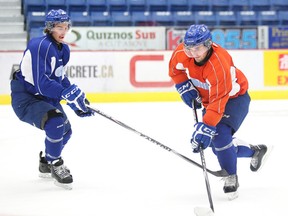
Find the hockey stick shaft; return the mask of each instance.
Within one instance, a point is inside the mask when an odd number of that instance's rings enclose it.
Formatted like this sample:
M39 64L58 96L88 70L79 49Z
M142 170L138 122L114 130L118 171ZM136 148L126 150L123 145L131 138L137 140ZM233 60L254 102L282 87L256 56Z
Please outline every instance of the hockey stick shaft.
M212 198L210 185L207 173L206 163L203 149L200 146L200 153L201 161L202 165L203 173L205 180L206 188L209 202L211 210L214 212L214 207ZM194 102L193 110L194 118L195 122L198 123L198 117L196 107L196 102Z
M106 118L123 127L135 133L153 143L168 151L173 153L181 158L194 165L200 168L204 168L203 167L202 165L183 155L174 150L167 146L148 136L138 131L133 128L114 118L110 116L95 108L93 108L89 106L89 108L98 114ZM217 177L223 177L227 176L227 172L225 170L213 171L206 168L207 172Z

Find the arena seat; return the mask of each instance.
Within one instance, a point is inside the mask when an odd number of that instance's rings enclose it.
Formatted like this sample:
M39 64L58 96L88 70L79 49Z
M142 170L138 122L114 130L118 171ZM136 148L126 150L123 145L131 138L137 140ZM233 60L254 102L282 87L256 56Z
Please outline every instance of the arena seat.
M108 9L110 12L114 12L115 10L115 12L119 11L120 12L124 12L128 10L128 5L126 4L126 0L106 0L106 3L108 7Z
M95 12L99 11L104 12L108 10L108 7L106 3L106 0L87 0L87 9L90 14L93 12Z
M115 26L132 26L133 22L132 24L131 14L129 12L115 11L113 12L111 12L112 25Z
M288 11L280 11L278 12L278 16L280 24L281 25L288 25Z
M286 0L273 0L271 3L271 8L272 6L271 10L280 11L288 11L288 1Z
M175 11L189 11L189 7L188 0L167 0L168 8L168 10L172 12Z
M238 25L238 20L236 14L232 11L218 11L220 12L216 12L216 14L217 24L221 26L233 26Z
M258 25L258 19L257 12L253 11L241 11L237 13L238 23L239 25L246 26L253 26Z
M127 0L128 10L131 12L135 12L140 11L142 12L147 10L146 0Z
M29 39L36 38L34 37L39 37L44 35L43 30L45 29L42 27L32 27L34 28L30 28L29 35Z
M186 28L187 27L191 25L196 23L195 19L194 12L188 11L176 11L178 12L173 12L173 14L174 22L175 26L182 26Z
M26 18L26 25L25 27L27 32L28 32L33 28L37 28L42 27L42 29L45 25L45 19L46 15L45 12L37 12L33 11L35 12L28 12Z
M188 3L189 7L191 11L210 11L212 10L211 5L211 1L213 0L198 0L196 1L192 0L194 1L189 0Z
M66 0L66 3L69 13L74 12L82 12L87 11L87 7L86 0Z
M269 11L271 9L271 5L270 0L253 0L251 1L250 2L251 6L251 10L256 11Z
M147 10L152 12L155 11L168 11L168 7L167 0L146 0L147 8Z
M50 11L52 9L62 9L66 11L68 14L67 8L68 10L65 0L49 0L47 1L46 2L46 11Z
M91 23L89 14L86 12L85 12L74 11L70 12L71 19L72 21L72 25L75 26L91 26Z
M250 11L251 9L250 5L250 1L248 0L230 0L230 11L235 11L233 12L240 11Z
M195 15L195 19L197 24L204 24L208 26L213 26L217 25L216 15L215 15L213 11L197 11Z
M272 26L276 26L280 24L280 19L279 21L278 15L276 11L262 11L258 13L258 25L265 25Z
M218 11L228 11L230 7L230 3L229 0L213 0L211 3L211 10L215 11L213 12Z
M27 0L23 1L23 7L24 15L27 16L28 14L28 12L41 12L46 11L45 0Z
M174 20L172 15L171 12L167 11L168 12L155 11L157 12L151 12L151 18L155 25L158 26L173 26L174 24Z
M132 12L131 19L132 17L133 26L149 26L153 25L153 23L151 19L151 14L149 12L139 11L134 11L136 12Z
M97 11L93 11L90 13L90 17L91 25L94 26L112 26L112 23L110 14L107 12Z

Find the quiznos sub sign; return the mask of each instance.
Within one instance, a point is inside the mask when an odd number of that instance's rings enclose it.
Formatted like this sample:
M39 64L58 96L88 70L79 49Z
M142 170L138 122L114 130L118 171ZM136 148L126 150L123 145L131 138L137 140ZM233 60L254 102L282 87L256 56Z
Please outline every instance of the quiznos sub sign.
M166 35L165 31L165 27L115 27L111 28L103 27L74 27L70 33L66 36L65 40L70 46L71 50L165 50L165 39Z

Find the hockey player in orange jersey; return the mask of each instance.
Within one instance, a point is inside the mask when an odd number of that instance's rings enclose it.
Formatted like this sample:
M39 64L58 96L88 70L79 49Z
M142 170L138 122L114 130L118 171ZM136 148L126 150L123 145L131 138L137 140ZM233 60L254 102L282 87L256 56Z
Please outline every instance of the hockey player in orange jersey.
M226 170L229 175L225 180L223 191L227 194L229 199L235 199L238 195L237 190L239 186L237 172L237 157L251 157L250 167L251 171L258 171L267 155L267 145L251 145L233 137L234 134L239 128L248 113L250 101L250 97L248 93L248 83L247 79L240 69L235 66L229 53L222 47L212 42L212 35L206 25L191 25L186 32L183 43L179 44L172 54L169 64L169 75L173 79L176 88L182 99L188 106L192 108L195 100L197 108L203 107L203 116L202 121L195 124L195 131L193 132L191 141L193 152L198 153L200 148L204 149L211 147L219 162L221 168Z

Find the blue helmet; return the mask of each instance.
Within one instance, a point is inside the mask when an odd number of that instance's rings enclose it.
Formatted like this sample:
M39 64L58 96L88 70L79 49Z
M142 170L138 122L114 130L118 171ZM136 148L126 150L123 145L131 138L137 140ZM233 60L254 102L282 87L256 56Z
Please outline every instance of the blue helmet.
M70 18L66 12L67 11L65 11L61 9L55 10L53 9L49 11L46 16L45 23L46 29L51 30L55 25L56 24L64 22L68 22L70 28L71 25Z
M191 25L189 28L186 32L184 38L184 45L187 47L191 47L196 46L202 44L206 45L205 46L209 45L211 46L212 35L207 26L203 24L199 24L201 25ZM208 42L210 43L207 43Z

